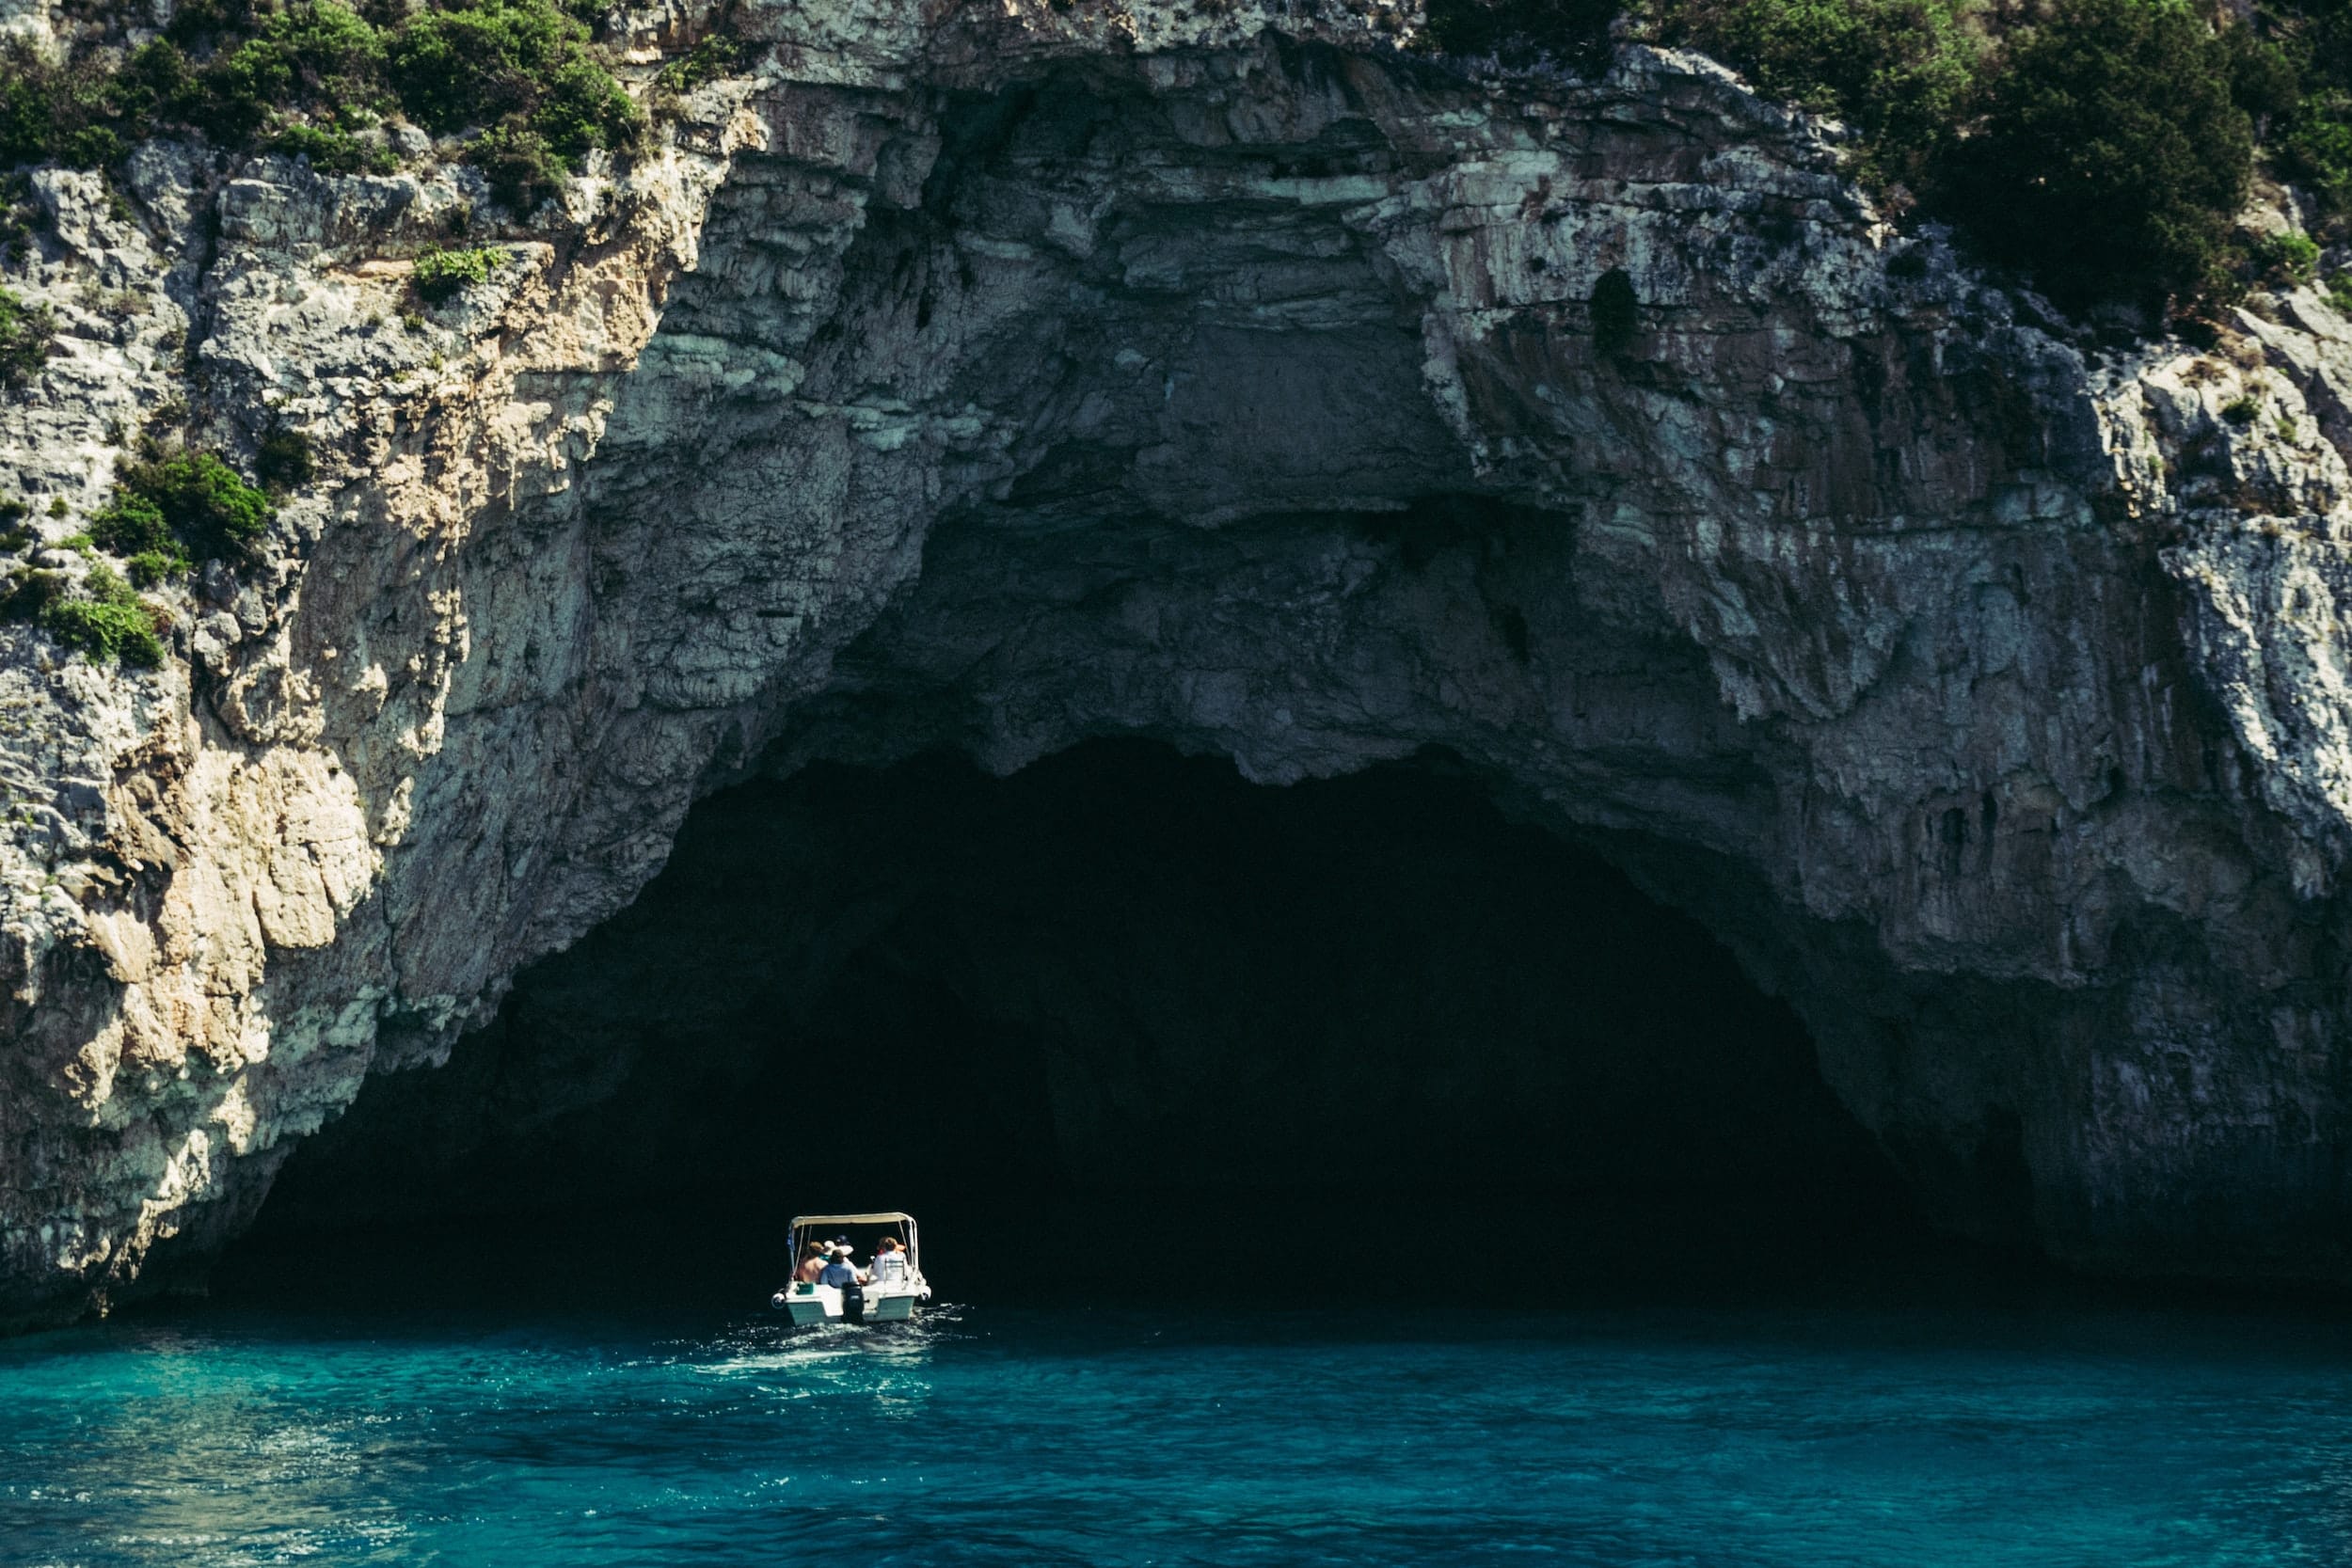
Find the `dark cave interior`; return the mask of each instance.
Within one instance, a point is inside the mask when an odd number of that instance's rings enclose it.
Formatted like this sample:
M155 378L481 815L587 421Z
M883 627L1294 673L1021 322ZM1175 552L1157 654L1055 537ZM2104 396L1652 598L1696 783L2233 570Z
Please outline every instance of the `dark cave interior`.
M956 1297L1020 1291L1078 1269L1089 1288L1165 1290L1281 1267L1327 1290L1360 1291L1404 1267L1512 1293L1631 1275L1747 1277L1922 1244L1922 1227L1893 1168L1820 1081L1804 1027L1695 923L1651 901L1593 850L1507 816L1478 782L1439 755L1281 788L1249 784L1229 764L1132 739L1090 742L1001 779L938 753L881 769L821 765L723 791L695 808L667 868L627 911L522 976L495 1022L460 1042L446 1068L373 1078L351 1112L294 1153L251 1235L220 1272L230 1285L324 1275L334 1257L441 1285L460 1276L697 1280L696 1289L759 1291L779 1269L782 1224L793 1211L904 1207L922 1217L931 1275Z

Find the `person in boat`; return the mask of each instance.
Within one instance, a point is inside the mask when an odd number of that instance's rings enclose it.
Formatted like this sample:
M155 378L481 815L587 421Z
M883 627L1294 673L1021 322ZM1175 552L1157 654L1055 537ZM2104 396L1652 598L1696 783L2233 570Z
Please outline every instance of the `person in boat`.
M841 1288L867 1283L867 1276L854 1267L850 1249L844 1245L835 1247L831 1259L823 1268L818 1277L818 1282L827 1286Z
M811 1243L806 1246L804 1256L795 1273L795 1281L804 1283L816 1283L829 1259L830 1252L824 1243Z
M893 1283L904 1284L909 1278L908 1259L895 1237L884 1237L878 1243L876 1254L872 1260L869 1275L870 1282L877 1284Z

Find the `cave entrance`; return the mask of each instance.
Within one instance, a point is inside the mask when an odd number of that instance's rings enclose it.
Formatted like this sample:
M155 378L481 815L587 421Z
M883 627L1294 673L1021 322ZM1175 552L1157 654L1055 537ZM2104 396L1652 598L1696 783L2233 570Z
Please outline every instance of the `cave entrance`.
M1111 1280L1165 1287L1221 1259L1308 1255L1351 1289L1383 1267L1514 1252L1532 1281L1643 1270L1750 1270L1880 1244L1911 1227L1899 1177L1821 1082L1804 1029L1694 923L1651 901L1596 854L1505 816L1480 784L1440 756L1282 788L1249 784L1229 764L1136 741L1094 741L998 779L944 754L875 769L822 765L722 792L694 808L667 867L628 911L520 978L496 1022L461 1042L446 1069L373 1079L347 1117L294 1154L256 1231L262 1249L381 1221L480 1236L485 1227L652 1238L769 1272L789 1212L905 1206L924 1218L928 1259L961 1293L1018 1286L1084 1247Z

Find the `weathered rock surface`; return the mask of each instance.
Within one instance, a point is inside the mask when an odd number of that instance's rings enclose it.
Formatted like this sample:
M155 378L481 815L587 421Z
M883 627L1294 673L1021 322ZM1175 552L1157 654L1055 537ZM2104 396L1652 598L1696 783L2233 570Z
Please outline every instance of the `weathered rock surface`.
M213 574L178 600L180 660L152 676L91 670L21 627L0 632L0 1317L55 1318L136 1289L161 1243L197 1256L249 1216L285 1154L378 1072L437 1062L523 967L622 910L659 868L694 800L754 773L953 745L1002 771L1093 735L1154 736L1277 784L1446 747L1528 816L1603 846L1655 894L1707 921L1813 1028L1825 1077L1955 1229L2034 1241L2083 1266L2274 1278L2350 1279L2344 863L2352 825L2351 567L2352 328L2309 291L2241 318L2218 346L2106 347L1968 271L1938 236L1893 232L1838 176L1834 142L1702 60L1628 48L1605 80L1493 79L1394 54L1373 8L895 7L847 0L748 13L769 48L752 76L703 88L670 142L515 236L496 278L407 331L401 259L481 194L464 172L326 180L280 160L219 170L162 146L141 150L127 218L87 176L40 178L54 231L22 291L60 306L70 353L0 412L0 485L69 503L59 538L103 495L119 434L183 397L197 429L235 445L287 423L328 457L254 571ZM1629 327L1592 303L1629 283Z

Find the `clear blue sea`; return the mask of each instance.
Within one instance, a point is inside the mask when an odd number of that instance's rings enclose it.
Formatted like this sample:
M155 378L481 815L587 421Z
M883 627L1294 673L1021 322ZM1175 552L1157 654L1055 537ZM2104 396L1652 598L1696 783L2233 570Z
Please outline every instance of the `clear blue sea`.
M36 1564L771 1564L801 1557L863 1564L1486 1563L1915 1568L2352 1563L2352 1330L2325 1315L2026 1302L1994 1305L1617 1307L1524 1312L1276 1311L955 1307L914 1328L785 1330L755 1315L440 1312L200 1307L0 1344L0 1562Z

